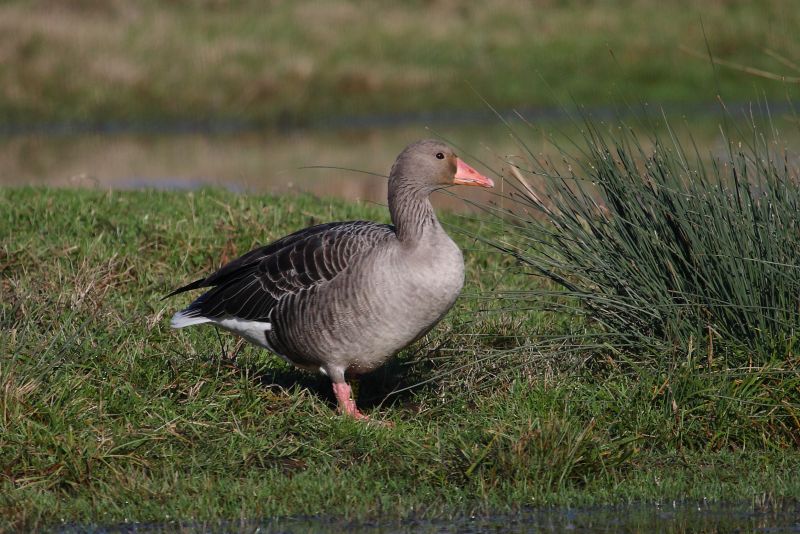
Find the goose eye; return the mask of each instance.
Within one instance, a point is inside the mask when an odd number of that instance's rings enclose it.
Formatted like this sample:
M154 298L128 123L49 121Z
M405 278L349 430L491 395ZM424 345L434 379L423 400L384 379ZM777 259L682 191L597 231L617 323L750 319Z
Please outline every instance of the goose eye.
M444 159L444 154L442 152L438 152L436 155L436 158L442 160L440 159Z

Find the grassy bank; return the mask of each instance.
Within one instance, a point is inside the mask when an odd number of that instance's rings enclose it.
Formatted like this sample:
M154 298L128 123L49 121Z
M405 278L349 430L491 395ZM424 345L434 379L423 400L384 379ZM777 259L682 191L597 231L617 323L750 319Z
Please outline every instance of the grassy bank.
M245 197L217 191L188 193L71 191L46 189L1 189L0 196L0 514L4 527L32 527L64 521L111 523L126 520L203 519L315 514L354 518L444 514L556 504L582 504L679 499L764 500L800 497L798 445L785 430L785 399L770 399L768 385L776 370L741 374L706 372L691 358L665 366L581 366L587 354L554 358L569 342L570 333L585 327L565 314L502 310L504 303L469 295L530 285L529 277L509 271L510 260L480 247L469 235L457 234L468 260L466 297L434 332L386 368L363 380L359 401L369 414L395 422L394 428L358 424L335 415L327 381L294 370L224 334L221 344L212 328L169 331L168 316L183 300L159 301L170 288L260 243L316 221L357 218L386 219L382 208L301 197ZM448 217L448 221L471 233L480 230L479 223Z
M252 120L266 125L303 123L339 115L485 109L470 86L498 107L552 105L572 99L585 104L615 102L691 102L712 100L718 89L728 101L746 101L762 93L779 100L798 86L759 78L720 64L716 78L705 54L708 47L721 60L796 78L800 50L795 29L800 26L800 14L791 0L690 2L655 2L651 0L600 2L505 1L467 4L455 2L361 3L347 1L275 3L266 8L261 2L64 2L40 0L7 2L0 6L0 121L7 122L70 120L92 121L230 118ZM699 59L683 50L700 53Z

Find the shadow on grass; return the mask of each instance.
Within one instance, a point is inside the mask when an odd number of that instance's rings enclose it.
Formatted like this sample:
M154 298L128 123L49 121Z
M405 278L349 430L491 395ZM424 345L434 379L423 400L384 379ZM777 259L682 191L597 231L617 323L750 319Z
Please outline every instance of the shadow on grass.
M368 411L378 409L397 408L414 411L417 407L413 399L418 390L430 387L434 384L427 383L423 386L415 387L421 380L417 367L402 358L392 358L389 362L372 372L356 377L348 377L348 382L354 385L358 381L357 403L360 409ZM305 389L334 410L337 406L330 379L323 375L301 370L287 364L272 365L265 367L254 362L238 362L228 359L228 364L244 375L258 383L264 388L275 388L290 392Z

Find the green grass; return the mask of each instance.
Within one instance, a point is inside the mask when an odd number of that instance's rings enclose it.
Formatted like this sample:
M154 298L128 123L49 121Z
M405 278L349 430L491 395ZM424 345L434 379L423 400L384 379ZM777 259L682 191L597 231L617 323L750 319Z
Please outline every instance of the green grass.
M583 312L613 338L608 343L638 353L676 350L682 354L706 353L710 368L715 357L723 365L742 368L785 364L790 374L797 361L796 352L800 274L795 262L800 252L800 237L795 216L800 204L800 172L794 152L783 142L777 129L762 130L762 126L727 124L716 155L703 154L692 139L681 142L670 127L638 131L623 125L611 138L592 123L585 124L584 138L559 157L569 168L527 151L528 157L515 160L525 174L536 182L532 187L520 173L511 195L508 230L499 246L511 252L532 273L541 275L564 291L544 296L540 290L515 296L554 299L553 306L572 312L577 302Z
M481 222L445 216L466 252L468 267L466 295L435 331L384 369L363 380L359 403L369 414L395 423L394 429L362 424L336 415L328 381L295 370L224 333L221 346L213 328L170 331L167 318L187 299L158 300L171 288L258 244L317 221L356 218L387 219L383 208L301 197L240 196L210 189L193 193L76 191L35 188L0 189L0 517L4 528L33 528L65 521L108 523L131 520L251 518L307 514L350 518L432 516L555 504L573 505L704 498L729 501L800 496L797 409L769 383L787 378L776 368L731 374L688 358L659 366L581 365L588 356L616 355L606 347L579 346L567 356L571 336L587 328L584 318L515 308L485 296L534 283L511 259L480 246L470 234L490 232Z
M580 103L711 102L719 89L726 101L747 101L761 92L774 99L784 99L787 92L797 97L797 84L767 80L718 64L716 76L706 55L707 47L721 60L797 78L800 49L796 36L800 15L792 0L690 2L642 0L602 2L501 1L488 3L428 2L290 2L264 6L258 2L98 2L93 0L65 3L51 0L17 1L0 5L0 119L6 122L77 120L83 121L229 118L249 120L266 125L306 123L343 115L484 109L476 92L498 107L555 105L574 99Z

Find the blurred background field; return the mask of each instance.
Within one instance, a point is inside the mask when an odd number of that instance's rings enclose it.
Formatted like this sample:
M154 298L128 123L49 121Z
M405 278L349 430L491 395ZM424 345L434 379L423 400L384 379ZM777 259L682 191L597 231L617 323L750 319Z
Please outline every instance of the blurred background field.
M706 2L638 0L595 2L584 1L396 2L307 1L293 2L224 1L186 2L52 1L5 2L0 11L2 63L0 113L5 122L22 123L59 120L104 121L242 119L265 125L302 125L368 115L429 112L440 114L483 109L475 91L500 108L553 106L571 98L583 104L619 102L695 102L709 100L717 90L708 61L692 57L686 51L707 55L703 29L712 53L727 61L792 74L789 68L766 50L800 62L800 43L796 38L800 14L793 2L784 0L743 1L719 0ZM733 70L720 69L718 77L720 91L730 100L750 100L763 90L773 99L785 95L781 84L758 84Z
M123 188L193 188L202 184L274 192L297 190L382 201L384 193L382 181L341 171L298 170L303 165L329 165L385 173L398 149L414 139L440 132L482 160L517 150L482 99L506 113L516 109L545 130L574 128L561 122L574 102L605 116L642 108L645 103L656 116L661 108L698 126L695 132L705 147L718 141L719 95L738 113L757 98L772 103L779 128L793 128L792 119L784 120L788 100L798 92L800 10L789 0L690 2L622 1L374 2L139 1L5 1L0 13L0 183ZM724 64L712 65L708 52Z

